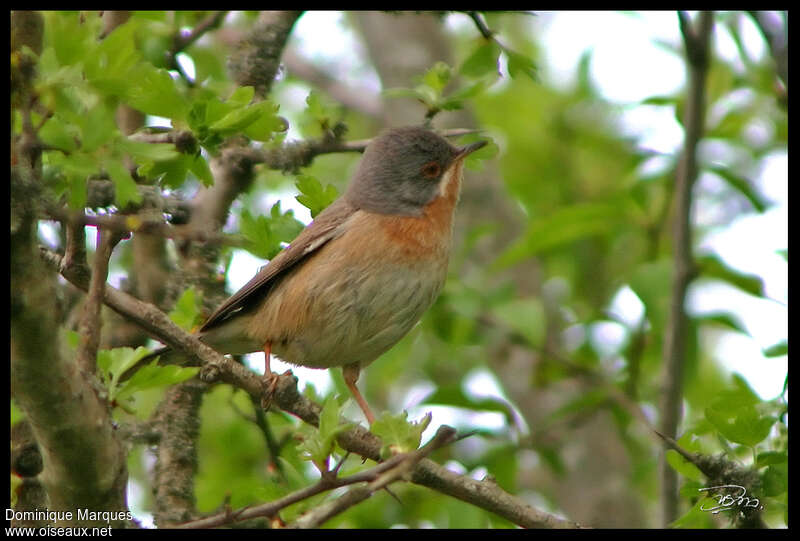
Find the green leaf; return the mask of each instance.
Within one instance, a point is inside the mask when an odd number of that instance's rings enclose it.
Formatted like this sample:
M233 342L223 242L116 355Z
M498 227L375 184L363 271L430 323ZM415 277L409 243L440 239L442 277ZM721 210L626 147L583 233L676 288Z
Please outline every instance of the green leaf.
M497 63L500 49L494 41L488 41L482 40L482 44L474 50L472 54L464 61L459 70L461 75L469 77L482 77L490 73L496 76L498 69Z
M769 451L761 453L757 454L756 466L759 468L771 465L788 463L788 454L785 452Z
M295 185L302 194L296 197L296 200L310 210L312 218L315 217L337 199L338 195L338 191L333 185L329 184L323 188L321 184L315 177L308 175L298 175Z
M415 89L405 88L390 88L382 90L382 96L390 98L400 98L407 97L416 99L425 103L429 96Z
M124 208L130 203L141 203L142 197L137 188L137 185L127 168L121 161L112 158L105 161L104 166L114 184L115 190L115 199L116 203L119 208Z
M608 234L620 224L627 221L627 199L616 203L580 203L562 208L547 216L532 219L524 236L505 251L494 264L499 267L506 267L543 252L583 238Z
M434 90L437 95L441 95L444 88L450 80L452 73L452 68L444 62L439 61L432 66L423 76L422 80L425 85Z
M115 398L119 402L129 399L134 393L149 389L177 384L192 378L199 372L200 367L183 367L175 365L158 366L157 359L137 370L132 377L121 386Z
M370 431L381 438L383 445L380 453L382 458L386 459L397 453L408 452L415 450L419 447L422 433L430 423L432 417L431 413L426 414L419 422L409 422L407 418L408 412L404 411L396 416L386 412L373 422L370 427Z
M285 132L289 127L285 120L277 115L279 107L268 100L264 100L252 106L258 113L258 118L251 124L244 129L244 134L256 141L270 141L275 133Z
M704 476L700 470L695 465L688 461L676 451L671 449L666 452L666 459L669 465L677 472L687 478L699 482L703 480Z
M762 487L765 495L769 497L776 497L788 490L788 462L770 465L762 476Z
M158 178L160 183L166 187L177 188L184 182L187 172L194 163L195 157L183 154L178 154L176 158L162 161L146 163L139 167L138 173L143 176L150 178Z
M202 182L204 186L208 187L214 184L214 177L207 161L199 152L193 159L190 165L191 172Z
M529 298L525 299L516 299L492 308L491 314L517 332L535 347L540 347L543 343L546 327L546 318L543 303L537 298Z
M180 153L176 149L174 145L170 143L149 143L131 140L126 138L122 138L117 143L117 147L130 155L134 162L138 163L145 162L154 162L171 160L180 157Z
M495 158L499 152L499 147L492 139L482 135L479 139L488 141L487 145L468 155L465 160L465 165L468 169L475 170L482 170L485 161Z
M226 103L235 107L245 107L249 105L255 95L254 87L250 86L243 86L236 89L226 101Z
M111 349L99 350L97 356L97 365L103 379L109 390L109 400L114 400L119 390L118 385L119 377L138 362L142 358L150 352L145 347L137 347L135 350L128 347L120 347Z
M705 314L700 316L695 316L696 320L701 323L714 323L722 326L734 331L739 332L744 334L748 334L746 329L741 322L738 317L731 313L719 312L709 314Z
M670 105L674 106L677 102L677 98L670 96L651 96L641 101L641 105L646 105L665 106Z
M38 136L41 141L47 145L60 149L66 152L74 152L78 147L77 142L78 130L76 126L66 123L57 115L55 115L47 120L38 132Z
M521 75L525 75L535 82L538 82L538 75L536 66L533 60L521 54L509 49L504 48L504 52L506 53L508 60L508 70L509 74L513 79Z
M228 135L242 130L256 121L259 117L260 113L258 109L251 107L239 108L233 110L220 119L211 124L209 128L213 131L219 132L224 135Z
M710 407L705 409L705 416L725 438L731 441L752 447L764 440L768 435L775 421L773 417L759 415L755 409L741 407L734 410L722 410Z
M90 109L85 116L85 120L82 124L81 128L81 148L86 152L93 152L102 145L118 135L118 132L112 111L101 103L99 105Z
M788 342L784 340L785 341L780 342L769 347L762 352L765 356L770 358L783 356L788 354Z
M321 412L318 431L312 430L304 433L304 439L299 448L304 457L310 460L322 471L327 471L328 458L334 449L336 437L342 432L349 429L353 423L340 424L340 406L332 394L325 401Z
M260 258L270 259L281 250L281 242L291 242L305 226L295 218L292 209L282 214L279 201L272 208L269 216L254 216L247 210L242 211L240 222L240 233L245 237L247 250Z
M728 266L719 258L715 255L707 255L697 258L697 265L701 276L708 278L715 278L726 282L754 296L763 296L763 281L759 276L755 275L742 273Z
M169 118L173 120L185 121L187 117L189 108L186 101L177 88L174 81L166 70L154 68L151 64L141 63L138 69L139 73L136 79L132 81L123 99L132 107L144 113Z
M748 199L748 200L756 211L763 213L767 207L767 203L753 186L751 181L736 174L726 167L711 167L710 170L720 176L732 188Z
M74 64L82 60L86 53L93 45L95 40L94 33L95 28L88 19L83 25L80 21L81 15L76 12L68 13L67 12L45 12L45 42L53 47L58 61L62 66Z
M169 314L170 319L180 327L187 331L191 331L201 317L200 313L198 295L193 287L188 287L181 295L178 299L173 309Z

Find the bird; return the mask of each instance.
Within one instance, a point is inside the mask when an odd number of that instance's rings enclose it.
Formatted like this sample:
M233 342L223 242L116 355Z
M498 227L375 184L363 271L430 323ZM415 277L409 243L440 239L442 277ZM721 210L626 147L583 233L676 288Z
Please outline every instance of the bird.
M419 125L388 129L370 141L345 192L317 216L292 242L264 266L249 282L221 304L197 331L200 340L221 353L238 355L263 351L265 356L264 385L274 393L278 376L270 370L271 353L293 365L324 369L342 367L345 383L371 426L376 419L356 384L361 371L404 337L436 300L445 282L452 241L454 215L461 188L464 158L488 143L483 140L458 148L430 129ZM147 357L166 352L166 347Z

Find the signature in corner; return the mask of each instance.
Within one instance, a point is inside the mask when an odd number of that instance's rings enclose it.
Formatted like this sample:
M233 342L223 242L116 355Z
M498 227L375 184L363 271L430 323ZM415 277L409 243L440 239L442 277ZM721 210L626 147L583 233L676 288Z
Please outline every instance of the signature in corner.
M724 494L718 494L714 496L708 495L709 498L716 499L717 505L712 507L706 508L701 504L700 511L710 511L714 514L739 507L763 509L758 498L751 498L746 496L746 491L745 487L738 485L720 485L718 486L701 488L697 491L711 491L721 489L735 489L732 493Z

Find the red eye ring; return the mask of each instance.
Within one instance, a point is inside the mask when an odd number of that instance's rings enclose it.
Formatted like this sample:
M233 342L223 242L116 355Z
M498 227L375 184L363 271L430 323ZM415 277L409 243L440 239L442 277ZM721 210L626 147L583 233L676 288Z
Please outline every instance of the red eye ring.
M422 175L428 178L436 178L440 175L441 171L441 166L437 162L433 161L428 163L424 165L421 171Z

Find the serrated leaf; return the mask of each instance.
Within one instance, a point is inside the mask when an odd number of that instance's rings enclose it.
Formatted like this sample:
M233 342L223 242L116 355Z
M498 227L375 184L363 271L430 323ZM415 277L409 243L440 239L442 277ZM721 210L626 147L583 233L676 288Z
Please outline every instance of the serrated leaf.
M156 359L150 363L138 369L131 378L124 383L114 397L119 403L127 399L137 392L154 388L177 384L192 378L200 371L199 367L183 367L175 365L159 366Z
M40 140L47 145L68 152L74 152L78 147L76 139L77 135L77 130L75 126L66 123L56 115L46 121L37 134Z
M265 100L253 106L258 112L259 116L255 121L244 129L244 134L256 141L270 141L275 133L285 132L288 128L287 122L277 114L279 106L267 100Z
M318 430L305 431L303 442L299 447L304 456L315 464L322 471L326 471L329 456L333 452L336 438L340 433L352 427L352 423L339 424L340 406L335 397L331 395L325 401L320 413Z
M143 62L139 64L137 77L127 90L123 98L132 107L144 113L169 118L173 120L185 121L189 110L187 102L178 90L175 83L166 70L154 68L153 66Z
M270 259L281 250L281 242L291 242L305 226L294 217L293 211L281 212L280 201L271 208L270 216L253 216L249 211L245 210L241 214L240 231L247 241L246 249L257 256L266 259Z
M323 188L321 183L315 177L308 175L298 175L295 185L302 194L296 197L296 200L310 210L312 218L315 217L332 203L339 196L338 191L333 185L329 184Z
M105 349L99 350L97 354L97 364L104 381L108 387L110 400L114 399L119 389L118 384L119 377L138 362L143 357L150 352L144 347L137 347L135 350L129 347L119 347L121 348Z
M422 433L427 428L433 416L428 412L419 422L407 422L407 412L403 410L402 414L394 415L387 412L382 415L371 424L370 431L381 438L383 445L381 449L381 457L385 459L397 453L413 451L419 447Z
M444 62L437 62L424 74L422 79L423 83L433 90L437 95L441 95L442 91L450 80L452 73L452 68Z
M112 139L118 133L112 112L108 108L103 105L99 105L90 109L86 114L84 120L81 124L81 148L86 152L93 152L102 145Z

